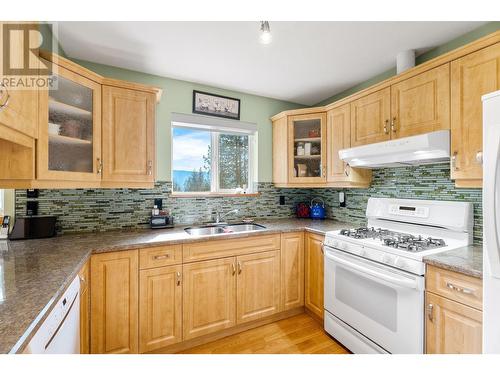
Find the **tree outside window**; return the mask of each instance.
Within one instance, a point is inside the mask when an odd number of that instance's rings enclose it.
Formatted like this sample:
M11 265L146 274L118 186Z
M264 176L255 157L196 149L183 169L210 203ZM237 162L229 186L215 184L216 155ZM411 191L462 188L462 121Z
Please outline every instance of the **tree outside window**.
M251 175L252 161L251 157L253 136L247 135L231 134L204 130L173 127L173 166L172 171L173 191L182 193L225 192L230 193L240 189L248 192L252 187Z

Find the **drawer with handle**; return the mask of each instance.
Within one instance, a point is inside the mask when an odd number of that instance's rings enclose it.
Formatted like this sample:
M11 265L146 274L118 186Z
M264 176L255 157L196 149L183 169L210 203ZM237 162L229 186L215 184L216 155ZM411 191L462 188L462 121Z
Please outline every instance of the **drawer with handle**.
M482 310L482 281L483 280L455 272L428 265L427 267L426 282L426 289L431 292L477 309Z
M182 263L182 245L170 245L166 246L160 246L140 249L139 256L139 269L146 269L160 267L170 265L178 264Z
M276 250L280 250L280 234L269 234L267 235L250 236L241 238L226 239L189 243L183 245L183 260L185 263L189 262L229 257Z

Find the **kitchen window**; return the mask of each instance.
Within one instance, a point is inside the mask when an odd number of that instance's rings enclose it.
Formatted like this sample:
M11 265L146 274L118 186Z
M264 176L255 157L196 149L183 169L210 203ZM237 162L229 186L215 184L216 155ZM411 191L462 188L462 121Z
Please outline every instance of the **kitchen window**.
M255 188L256 154L255 156L257 129L256 124L239 121L214 118L202 116L172 113L172 174L173 192L179 194L224 194L255 193Z

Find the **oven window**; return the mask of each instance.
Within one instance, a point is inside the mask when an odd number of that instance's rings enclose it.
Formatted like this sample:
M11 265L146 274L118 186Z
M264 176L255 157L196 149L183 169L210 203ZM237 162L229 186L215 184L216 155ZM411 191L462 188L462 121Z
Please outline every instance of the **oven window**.
M397 312L398 298L396 290L354 273L341 267L336 267L335 280L335 295L336 299L374 321L395 332L397 331Z

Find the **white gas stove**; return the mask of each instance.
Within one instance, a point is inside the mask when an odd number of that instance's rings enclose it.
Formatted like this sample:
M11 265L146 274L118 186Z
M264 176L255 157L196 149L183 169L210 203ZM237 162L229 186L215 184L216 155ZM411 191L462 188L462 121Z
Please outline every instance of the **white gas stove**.
M437 253L472 244L473 226L472 203L458 202L397 199L377 198L369 198L366 213L368 221L367 227L344 229L337 231L327 232L324 245L416 274L424 275L425 269L422 259L428 255Z
M471 203L438 201L375 198L370 198L366 209L367 227L345 229L326 233L324 245L325 269L325 330L355 353L401 353L414 354L423 353L425 268L422 257L472 244L473 224L473 208Z

